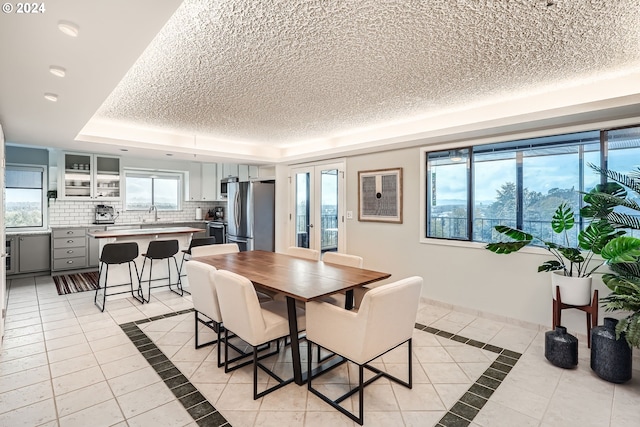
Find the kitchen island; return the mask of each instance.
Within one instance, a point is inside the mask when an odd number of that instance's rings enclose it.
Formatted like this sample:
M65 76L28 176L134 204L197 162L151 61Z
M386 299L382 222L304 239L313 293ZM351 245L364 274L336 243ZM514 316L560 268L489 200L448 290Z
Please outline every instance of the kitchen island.
M194 233L202 232L202 229L190 227L167 227L163 228L138 228L88 232L87 235L99 240L100 254L105 244L114 243L137 242L139 250L139 256L134 260L140 274L144 259L142 255L146 252L150 242L156 240L178 240L180 248L187 248ZM152 271L153 286L160 286L169 284L169 273L173 283L177 283L178 272L173 262L155 261ZM109 285L129 283L129 271L127 263L122 265L110 265L109 270ZM149 279L149 260L141 278L146 299L149 291L146 284ZM179 267L182 260L181 252L177 252L176 259ZM134 277L134 288L138 285ZM102 277L100 285L103 286Z

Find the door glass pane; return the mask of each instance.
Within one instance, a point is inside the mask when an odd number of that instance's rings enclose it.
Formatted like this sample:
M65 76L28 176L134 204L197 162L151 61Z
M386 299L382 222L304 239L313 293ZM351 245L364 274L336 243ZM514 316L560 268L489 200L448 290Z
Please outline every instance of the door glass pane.
M455 239L468 239L468 228L467 224L468 214L467 210L468 190L468 174L467 167L468 149L429 153L428 160L428 204L429 208L427 237L433 237Z
M310 173L298 173L295 178L296 188L296 212L295 214L296 246L300 247L309 248L310 243L309 239L310 199Z
M321 170L321 252L332 251L337 251L338 247L338 169Z

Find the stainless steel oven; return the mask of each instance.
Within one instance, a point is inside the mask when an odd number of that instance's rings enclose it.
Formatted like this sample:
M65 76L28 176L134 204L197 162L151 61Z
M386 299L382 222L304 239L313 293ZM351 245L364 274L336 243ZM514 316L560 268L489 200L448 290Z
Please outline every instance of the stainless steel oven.
M211 221L207 223L207 235L210 237L214 237L216 241L216 244L220 244L227 243L226 229L226 225L222 222L215 221Z

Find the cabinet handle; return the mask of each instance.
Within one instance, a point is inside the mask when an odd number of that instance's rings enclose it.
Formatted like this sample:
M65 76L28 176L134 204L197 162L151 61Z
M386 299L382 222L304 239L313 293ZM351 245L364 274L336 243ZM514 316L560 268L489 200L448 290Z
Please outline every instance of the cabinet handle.
M72 260L70 260L65 263L69 264L73 264L74 261Z
M67 243L72 243L75 241L73 240L67 240Z
M72 250L68 250L67 253L70 254L74 253L74 251Z
M74 234L74 231L67 231L66 234L70 235Z

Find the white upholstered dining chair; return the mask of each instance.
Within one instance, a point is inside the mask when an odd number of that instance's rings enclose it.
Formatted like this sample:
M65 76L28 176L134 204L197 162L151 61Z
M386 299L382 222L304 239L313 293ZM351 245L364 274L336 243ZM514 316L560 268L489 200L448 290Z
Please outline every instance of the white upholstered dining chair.
M193 247L191 250L191 257L199 257L213 255L226 254L231 253L235 253L239 252L239 248L237 243L228 243L224 244L216 244L203 246Z
M359 256L335 252L325 252L322 257L322 261L326 263L339 265L358 268L363 268L363 258ZM345 293L341 291L341 293L327 296L322 298L323 301L344 307L346 302Z
M347 254L336 252L325 252L322 257L322 261L326 263L336 264L346 266L359 268L363 268L363 258L359 256L355 255Z
M227 364L236 362L252 355L247 353L232 343L227 341L227 337L221 337L224 330L223 320L220 308L215 279L216 271L215 267L204 263L192 260L186 264L187 277L189 282L193 300L195 321L195 348L198 349L209 345L218 344L217 349L217 361L218 367L222 367L224 364L221 357L221 348L223 343L231 348L238 354L229 360ZM217 334L217 338L205 343L199 343L199 323L213 330ZM235 365L228 370L235 370L252 362L247 362ZM229 355L227 350L224 355Z
M320 260L320 252L316 250L312 249L292 246L287 248L286 253L288 255L300 258L303 258L316 261Z
M216 284L221 311L225 327L225 340L228 332L232 332L253 347L253 396L255 400L292 382L294 377L284 380L264 366L260 361L264 356L258 357L258 347L276 340L276 348L279 349L279 339L289 336L289 324L286 301L270 301L261 304L251 281L245 277L225 270L218 270L216 274ZM259 393L257 389L258 381L258 367L264 371L278 382ZM305 326L304 310L297 309L298 330L304 330Z
M364 387L380 377L384 377L412 389L412 338L423 280L416 276L377 287L367 291L357 312L347 310L329 303L312 301L308 302L306 307L308 352L308 372L312 372L312 344L316 344L333 352L358 365L358 387L335 399L330 398L313 388L311 375L308 380L308 390L362 426L364 413ZM408 380L404 381L370 365L370 361L408 342ZM357 416L339 404L355 392L359 394L359 407ZM364 367L373 372L375 376L364 383Z

